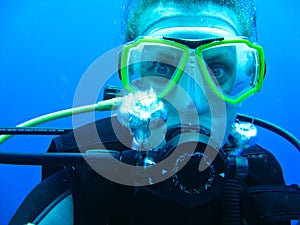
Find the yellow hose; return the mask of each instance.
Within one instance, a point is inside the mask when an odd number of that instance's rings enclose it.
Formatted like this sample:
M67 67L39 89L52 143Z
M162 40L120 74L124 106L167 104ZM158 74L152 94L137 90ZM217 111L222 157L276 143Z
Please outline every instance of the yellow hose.
M76 115L89 112L98 111L102 112L103 111L107 111L115 109L119 104L121 102L122 98L116 98L108 100L102 101L101 101L95 104L88 105L69 109L63 110L56 112L44 115L27 121L16 126L17 127L32 127L54 120L74 115ZM7 140L13 136L14 135L0 135L0 144L2 144Z

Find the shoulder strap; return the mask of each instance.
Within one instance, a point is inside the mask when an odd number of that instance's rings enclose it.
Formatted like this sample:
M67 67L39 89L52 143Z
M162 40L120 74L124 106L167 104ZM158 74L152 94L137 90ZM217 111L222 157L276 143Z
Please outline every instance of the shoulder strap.
M271 185L269 184L278 185L284 185L285 183L282 169L279 163L273 154L270 152L257 145L248 148L243 150L241 155L247 158L249 163L249 172L248 176L245 180L247 186L264 185Z
M300 217L300 188L296 185L287 186L279 185L261 185L257 186L249 187L246 194L242 200L242 207L246 212L247 217L251 217L251 220L258 221L259 224L270 224L287 221L294 220L298 220Z
M74 212L74 218L75 224L95 224L95 220L99 224L107 224L107 221L114 221L114 224L125 224L124 219L127 211L123 209L123 202L127 202L127 198L129 198L131 191L130 187L122 186L114 183L97 174L86 162L82 165L74 166L71 167L67 166L64 168L68 176L73 196ZM51 152L75 152L88 150L95 149L105 149L121 151L130 149L132 138L128 129L120 124L117 118L113 117L105 118L75 129L71 132L54 138L48 151ZM53 169L57 170L58 168L43 167L43 176L46 177L53 173ZM115 204L115 201L109 200L113 196L119 200L121 204ZM119 215L118 217L114 217L114 215Z
M128 129L120 124L116 116L113 116L96 121L75 129L69 133L55 137L52 141L48 150L48 152L79 152L79 146L81 151L93 149L105 149L121 151L129 149L131 145L132 138ZM61 167L42 166L42 179L45 179L62 168Z
M245 191L242 195L241 200L243 214L246 216L250 224L290 224L286 221L297 220L300 218L300 188L296 185L286 186L285 183L282 169L279 163L273 154L270 152L257 145L244 150L241 155L248 159L249 165L249 174L245 181L246 184Z

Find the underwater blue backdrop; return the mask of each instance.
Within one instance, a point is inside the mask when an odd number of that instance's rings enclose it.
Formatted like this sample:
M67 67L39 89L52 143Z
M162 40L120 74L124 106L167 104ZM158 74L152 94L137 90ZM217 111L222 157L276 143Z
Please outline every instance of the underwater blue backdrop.
M123 0L105 1L63 0L0 0L0 97L1 101L0 122L0 127L14 126L35 117L60 110L72 107L74 94L80 78L92 62L109 50L120 45L120 13ZM300 4L299 0L257 0L259 43L264 46L267 62L267 74L262 91L245 102L241 110L242 113L268 120L281 126L300 138L299 104L300 86L300 28L299 24L300 18L299 10ZM0 165L0 225L8 224L9 219L27 194L40 180L41 166L24 166ZM273 152L282 165L288 184L295 183L300 184L300 155L293 146L280 137L264 130L259 130L259 144ZM0 151L44 152L48 148L51 137L16 136L0 146ZM72 127L71 118L66 118L42 125L49 127Z

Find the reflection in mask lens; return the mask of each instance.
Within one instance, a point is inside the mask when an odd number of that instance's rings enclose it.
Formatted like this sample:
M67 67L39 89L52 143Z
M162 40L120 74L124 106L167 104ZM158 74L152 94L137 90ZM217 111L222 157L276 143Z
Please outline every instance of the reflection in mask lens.
M183 54L183 50L175 47L156 43L142 43L137 46L132 48L131 49L128 58L130 59L129 64L130 65L129 74L131 77L131 81L142 77L153 76L163 77L169 79L171 79L174 73L182 58Z
M168 86L174 75L178 69L178 65L180 64L184 54L183 50L175 46L171 46L158 43L141 43L136 46L131 48L128 57L129 60L127 70L129 77L131 85L140 90L142 89L153 88L157 93L161 93Z
M200 58L202 58L206 67L206 79L209 79L222 94L226 96L235 98L248 91L254 87L256 83L259 66L258 56L256 50L251 48L247 44L241 43L236 44L226 44L213 47L202 50Z

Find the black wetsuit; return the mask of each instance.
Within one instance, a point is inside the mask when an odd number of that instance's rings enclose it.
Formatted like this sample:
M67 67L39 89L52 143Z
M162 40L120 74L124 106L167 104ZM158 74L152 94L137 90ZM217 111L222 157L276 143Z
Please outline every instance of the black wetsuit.
M64 171L64 185L69 184L73 195L75 224L83 225L88 224L117 224L122 225L133 224L140 225L147 224L156 225L160 224L169 225L207 224L211 225L218 224L226 224L223 213L225 199L223 194L204 204L200 200L194 204L189 204L189 200L170 198L164 187L161 194L160 192L163 183L142 187L126 186L110 181L97 173L86 163L79 166L70 166L62 168L43 167L43 179L50 177L58 171ZM284 225L289 224L288 220L298 215L300 209L292 215L292 206L300 205L300 192L298 187L286 187L280 165L271 153L258 146L243 150L242 155L248 159L250 168L248 177L239 182L238 199L240 218L238 224L280 224ZM131 146L131 136L128 130L120 125L115 118L108 118L96 122L97 131L101 138L101 144L98 138L88 134L93 123L77 129L80 134L81 150L100 149L105 148L122 152L131 150L126 146ZM55 138L52 142L48 152L79 152L78 147L72 132ZM280 194L291 192L295 190L296 195ZM113 129L119 130L117 138ZM285 216L283 211L290 215ZM227 224L231 223L229 218Z

